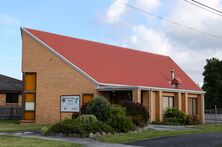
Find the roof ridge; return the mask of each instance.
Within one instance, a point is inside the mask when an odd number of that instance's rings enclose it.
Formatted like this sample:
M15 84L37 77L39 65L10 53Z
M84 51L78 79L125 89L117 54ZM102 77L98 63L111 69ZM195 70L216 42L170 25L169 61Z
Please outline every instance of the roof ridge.
M137 48L125 47L116 45L105 43L92 40L89 40L81 38L74 37L66 35L55 33L50 32L46 31L39 30L30 28L23 27L23 29L24 29L31 33L31 32L27 30L32 30L41 32L50 34L59 36L64 37L70 38L72 39L76 39L81 41L92 42L90 43L95 43L108 46L115 47L127 50L129 50L142 53L155 55L156 56L161 56L170 58L170 56L166 55L159 54L150 52L148 52L141 50L135 49Z

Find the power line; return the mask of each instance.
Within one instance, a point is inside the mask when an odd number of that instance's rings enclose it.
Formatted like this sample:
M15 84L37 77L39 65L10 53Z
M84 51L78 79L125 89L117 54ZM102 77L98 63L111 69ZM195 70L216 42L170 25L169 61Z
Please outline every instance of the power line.
M167 18L160 16L156 15L152 13L136 7L127 3L122 2L118 0L115 1L121 4L136 10L142 12L151 16L165 21L166 22L173 24L188 30L200 33L201 34L214 38L218 39L222 39L222 37L214 34L210 33L194 28L190 26L186 25L183 24Z
M190 0L193 1L195 3L196 3L205 7L209 9L213 10L222 14L222 11L218 10L214 8L204 4L195 0Z
M184 1L193 5L200 8L205 10L206 11L213 13L219 16L222 16L221 14L217 13L214 11L212 11L204 7L199 5L187 0L184 0Z

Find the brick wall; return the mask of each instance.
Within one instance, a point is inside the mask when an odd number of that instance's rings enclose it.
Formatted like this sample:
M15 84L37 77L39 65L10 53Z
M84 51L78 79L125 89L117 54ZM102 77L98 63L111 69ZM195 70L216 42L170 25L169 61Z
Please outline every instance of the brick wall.
M95 97L101 94L95 90L95 85L78 72L76 71L70 66L57 57L49 51L43 46L38 43L29 36L23 32L22 35L22 72L37 72L37 78L36 101L36 118L35 122L43 124L51 123L55 123L67 117L71 117L72 113L60 113L60 95L80 95L81 98L83 93L93 93Z
M11 104L6 104L6 94L4 93L0 93L0 106L4 106L9 105ZM22 94L20 94L19 93L18 104L13 103L12 106L22 106Z
M6 106L6 97L5 99L6 95L2 93L0 93L0 94L0 106Z

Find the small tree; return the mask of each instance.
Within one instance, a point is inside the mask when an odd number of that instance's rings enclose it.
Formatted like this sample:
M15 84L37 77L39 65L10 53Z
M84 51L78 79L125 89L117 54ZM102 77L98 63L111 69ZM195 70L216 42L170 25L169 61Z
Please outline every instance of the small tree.
M108 113L109 118L107 123L112 127L118 132L127 132L133 128L133 124L131 118L127 117L126 114L126 109L119 105L110 105Z
M211 58L213 59L207 59L207 64L205 65L203 74L204 78L204 83L202 88L205 92L206 90L205 99L205 107L208 108L213 108L215 104L216 105L219 107L222 107L222 61L216 58Z
M108 110L109 104L107 100L103 97L96 97L86 105L82 107L84 108L80 109L83 110L82 113L83 114L91 114L95 115L98 120L103 121L104 121L104 122L108 120Z
M138 126L143 126L147 125L149 118L149 113L147 108L141 104L139 103L135 103L131 101L129 101L125 100L121 102L120 105L126 108L127 111L127 115L130 116L134 124Z

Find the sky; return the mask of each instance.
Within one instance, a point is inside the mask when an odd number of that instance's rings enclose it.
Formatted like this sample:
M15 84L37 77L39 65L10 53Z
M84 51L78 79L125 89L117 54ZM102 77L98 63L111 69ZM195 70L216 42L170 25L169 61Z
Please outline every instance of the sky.
M207 59L214 57L222 59L222 16L214 14L190 4L182 0L117 0L119 1L111 0L42 0L34 1L22 0L18 1L0 0L0 73L20 79L22 79L21 65L22 49L20 27L26 27L66 35L84 39L96 41L135 49L169 56L197 83L202 85L203 81L202 73ZM183 27L166 22L126 6L120 3L127 3L141 9L156 15L161 16L187 26L218 36L218 38L216 38L183 28ZM200 0L198 1L222 11L222 0Z

